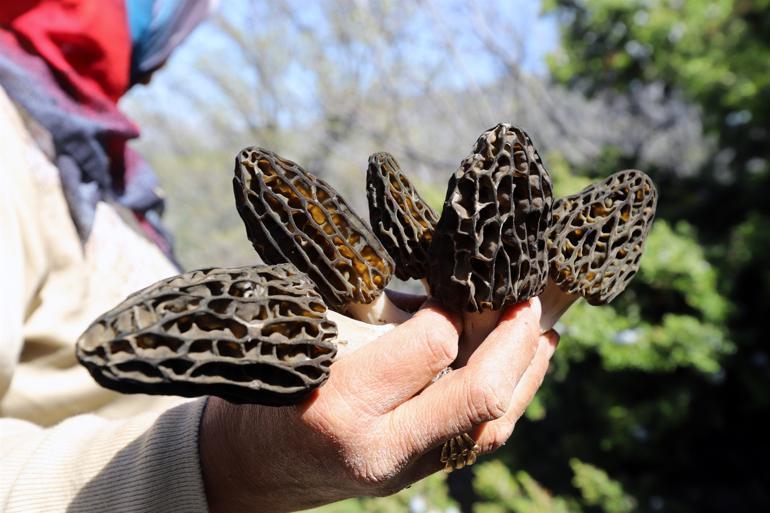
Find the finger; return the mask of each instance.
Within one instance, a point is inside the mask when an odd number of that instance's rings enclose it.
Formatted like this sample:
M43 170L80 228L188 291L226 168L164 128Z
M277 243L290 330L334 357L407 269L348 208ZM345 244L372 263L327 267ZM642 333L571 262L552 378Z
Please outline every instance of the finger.
M456 358L461 323L458 317L450 315L434 302L428 302L415 316L360 350L335 363L331 371L329 383L346 391L347 400L357 403L353 406L364 405L365 411L372 413L385 413L412 397L429 384L434 377Z
M506 308L501 314L498 324L469 358L466 366L473 367L478 374L501 372L507 377L506 388L512 394L517 382L532 360L537 349L540 332L539 325L541 310L539 299L535 297L526 302L519 303ZM509 368L512 372L506 372Z
M388 289L384 289L387 296L396 306L405 311L410 312L416 312L425 302L427 300L427 296L422 294L412 294Z
M559 334L552 330L540 337L537 350L532 362L525 372L516 388L511 403L511 407L503 418L480 425L473 432L474 438L478 440L481 452L489 452L498 448L510 435L516 422L523 414L527 406L531 401L544 376L547 371L549 362L558 344ZM419 456L400 474L399 487L405 486L422 479L444 468L444 464L440 461L443 443L438 447L431 449ZM501 442L490 445L489 438L494 439L493 431L500 431L502 435Z
M547 372L552 357L558 345L559 335L554 330L550 331L540 336L535 356L516 386L507 412L502 418L483 424L476 429L474 437L478 444L482 453L491 452L502 446L511 435L517 422L521 417L539 389Z
M504 320L484 342L466 367L452 372L388 414L386 432L390 432L393 441L412 454L419 454L457 434L470 431L476 425L500 418L505 415L511 402L516 385L534 357L539 337L539 308L530 304L524 304L507 311Z
M500 337L505 335L503 329L497 329L511 322L526 322L530 327L530 331L534 333L534 328L531 324L532 320L531 316L536 316L538 324L541 313L541 306L539 298L535 297L526 301L508 306L500 312L495 321L496 325L484 340L476 340L472 333L464 332L461 341L460 355L452 367L457 368L468 364L474 359L485 359L484 352L475 355L483 343L489 351L491 347L500 345L493 342L500 342ZM464 330L473 329L473 320L465 318ZM531 358L534 353L519 355L524 358Z

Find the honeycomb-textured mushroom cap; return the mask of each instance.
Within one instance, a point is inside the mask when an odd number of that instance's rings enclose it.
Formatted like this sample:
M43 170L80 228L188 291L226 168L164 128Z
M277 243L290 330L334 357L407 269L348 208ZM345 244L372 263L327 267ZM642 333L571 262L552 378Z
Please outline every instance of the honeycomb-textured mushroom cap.
M591 305L607 304L624 290L638 269L645 241L653 222L657 201L657 192L651 179L640 170L625 170L613 174L603 181L589 186L580 192L557 200L552 211L552 223L548 239L550 266L549 276L563 292L583 296Z
M291 264L198 270L163 280L134 294L92 323L78 341L76 352L78 358L100 385L122 392L188 396L217 395L230 401L278 405L296 403L327 379L330 366L336 354L337 326L326 318L326 307L310 280Z
M369 207L370 223L373 231L395 262L395 275L402 280L426 278L427 274L429 249L438 217L431 207L427 205L403 172L393 156L384 151L370 155L367 173L367 196Z
M552 189L550 177L528 135L522 130L509 124L500 124L480 135L471 154L465 158L450 180L441 216L438 222L430 249L430 268L428 276L432 293L451 308L472 312L501 309L505 304L523 301L540 293L545 286L548 268L545 234L551 219Z
M393 261L377 238L333 188L298 165L262 148L251 147L243 150L237 156L233 184L237 209L245 225L248 237L264 262L272 264L290 262L310 277L330 308L339 310L349 303L370 303L378 297L391 278Z

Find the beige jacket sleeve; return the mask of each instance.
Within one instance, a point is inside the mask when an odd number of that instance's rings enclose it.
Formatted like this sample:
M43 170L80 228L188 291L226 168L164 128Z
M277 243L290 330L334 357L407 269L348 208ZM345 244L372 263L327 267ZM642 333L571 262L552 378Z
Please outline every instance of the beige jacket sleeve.
M7 512L41 512L56 511L79 512L206 512L207 508L198 459L197 438L199 419L205 400L201 399L174 407L160 414L147 414L120 421L110 421L94 415L82 415L70 418L51 428L42 428L26 421L0 418L0 510Z
M99 203L91 235L84 246L79 240L62 193L58 172L31 136L18 112L0 87L0 269L4 270L0 285L0 511L206 511L197 447L198 427L205 400L190 401L146 396L123 396L98 387L74 357L74 342L92 319L113 306L130 293L176 271L156 247L131 226L131 220L113 205Z

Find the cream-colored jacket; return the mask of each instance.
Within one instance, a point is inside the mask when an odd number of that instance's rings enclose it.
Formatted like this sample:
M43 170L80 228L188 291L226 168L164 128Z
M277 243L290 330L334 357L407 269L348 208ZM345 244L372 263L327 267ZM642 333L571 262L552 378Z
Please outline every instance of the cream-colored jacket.
M117 304L130 293L176 271L159 250L133 227L130 216L121 215L121 208L103 202L98 205L92 233L85 245L81 244L64 198L58 172L46 155L45 145L32 139L28 123L0 87L0 512L62 511L206 511L197 447L198 426L205 399L191 401L143 396L123 396L98 387L74 358L74 345L79 335L96 316Z

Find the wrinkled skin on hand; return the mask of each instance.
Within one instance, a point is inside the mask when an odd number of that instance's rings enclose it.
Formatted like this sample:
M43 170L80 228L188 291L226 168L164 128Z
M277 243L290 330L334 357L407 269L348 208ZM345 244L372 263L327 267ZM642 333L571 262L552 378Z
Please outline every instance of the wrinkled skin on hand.
M255 405L235 405L214 397L209 400L201 423L200 447L204 481L212 513L223 511L295 511L352 497L389 495L443 467L438 459L443 441L467 431L477 440L483 454L499 448L507 439L541 383L559 337L552 331L541 336L539 327L540 307L538 298L504 309L499 325L465 362L456 362L461 322L430 301L409 321L347 357L334 363L327 384L313 392L312 398L296 406L277 408ZM437 373L452 363L459 368L431 385Z

